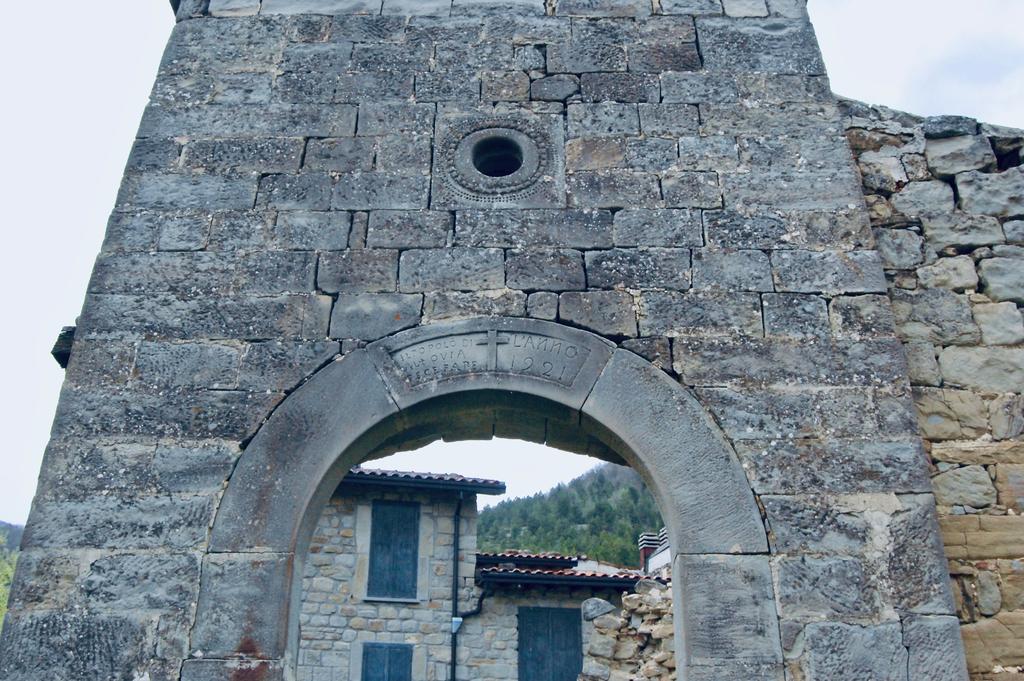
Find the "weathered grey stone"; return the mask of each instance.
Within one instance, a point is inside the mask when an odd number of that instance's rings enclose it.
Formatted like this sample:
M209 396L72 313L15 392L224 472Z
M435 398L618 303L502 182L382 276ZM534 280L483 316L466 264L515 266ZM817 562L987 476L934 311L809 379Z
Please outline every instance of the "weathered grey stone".
M981 330L983 343L987 345L1016 345L1024 343L1024 319L1019 308L1012 301L1003 303L977 304L971 308L976 322Z
M882 257L883 266L888 269L911 269L923 263L923 241L920 235L910 230L896 229L874 229L878 253Z
M979 281L974 262L970 256L959 256L957 257L940 259L933 264L926 267L918 268L917 273L920 284L926 288L945 288L957 291L972 290L977 288Z
M1024 348L993 347L981 348L950 347L943 350L939 356L939 363L946 384L961 386L991 392L1019 392L1024 384Z
M931 616L922 616L905 619L903 626L903 641L909 652L908 681L964 681L967 677L967 666L962 645L959 624L955 617Z
M426 208L429 191L429 179L421 175L400 175L389 172L372 171L374 172L348 173L340 175L334 187L331 206L335 210L356 210L399 209L410 210Z
M637 328L635 306L633 297L626 293L613 291L593 291L595 292L564 293L559 296L559 318L564 321L608 336L637 336Z
M577 76L569 74L557 74L533 81L530 86L530 95L531 99L542 101L565 101L578 92L580 87L580 82Z
M1024 306L1024 258L997 257L988 259L982 261L979 268L984 292L995 301L1011 301Z
M944 289L929 289L917 292L893 290L891 294L896 322L900 335L904 340L928 342L938 345L963 344L975 343L980 340L980 332L975 323L966 297Z
M868 522L860 515L848 512L837 504L834 496L809 497L761 495L761 499L766 511L767 520L772 530L773 550L786 554L803 552L839 554L856 553L860 551L869 534Z
M975 170L992 170L996 164L996 158L987 137L977 135L929 139L925 148L929 169L936 177L947 179L960 173Z
M667 14L699 15L719 15L723 13L721 0L661 0L662 11Z
M548 46L547 58L548 62L548 71L553 74L564 73L608 72L626 71L626 54L623 46L604 43L590 43L575 41L567 43L557 43Z
M888 554L888 577L890 581L891 596L897 611L919 614L950 615L955 613L948 581L948 569L942 548L942 538L938 531L934 498L930 495L904 495L899 497L902 509L893 516L889 526L892 544Z
M991 429L993 437L999 440L1014 438L1024 433L1024 396L1006 395L997 398L991 403L990 412Z
M875 251L832 252L800 251L775 251L772 256L777 291L808 293L885 293L887 289L879 255Z
M818 75L825 73L825 67L814 40L807 34L812 30L807 22L782 19L752 19L741 22L715 18L698 19L697 26L706 67L709 71L730 73L741 72L763 72L787 74Z
M236 387L240 354L239 349L224 345L191 343L175 344L144 342L139 347L135 362L135 371L140 381L153 386L166 387L194 386L217 389L230 389Z
M676 167L678 159L677 144L676 140L655 138L645 138L641 139L627 139L625 146L625 160L626 166L632 169L654 172L661 172L668 171Z
M896 156L870 151L861 154L857 161L861 174L864 187L873 192L889 195L899 191L910 181L905 168L900 158Z
M189 167L207 168L217 170L251 170L267 173L277 173L298 172L300 165L303 148L303 139L279 139L202 140L186 144L184 152L184 164Z
M607 138L602 136L595 138L576 138L568 140L566 147L566 161L567 169L571 172L583 170L597 170L613 168L622 168L626 166L626 148L625 139L620 137Z
M117 205L127 208L188 209L219 210L244 209L251 208L256 198L257 178L251 175L239 175L235 176L204 174L156 173L147 172L125 178L118 196Z
M977 602L979 610L983 615L990 616L996 615L1000 610L1002 605L1002 598L999 586L998 579L994 573L987 571L980 571L977 576L978 600Z
M996 503L997 497L995 488L989 475L985 468L980 466L967 466L962 468L956 468L940 474L933 479L933 483L937 502L941 505L952 506L959 505L977 508L983 508Z
M274 229L275 240L282 248L290 250L327 250L344 250L348 245L348 238L352 220L348 213L326 212L285 211L278 214Z
M702 401L715 415L728 436L736 440L754 440L787 437L855 437L878 432L871 395L863 389L837 388L820 388L812 392L797 393L783 389L762 388L727 389L723 388L702 388L697 391Z
M525 211L458 211L456 218L455 245L461 246L507 248L536 247L609 248L613 245L611 212L603 210L529 210Z
M662 191L666 206L680 208L695 208L710 209L721 208L723 204L722 191L717 173L706 171L677 171L666 175L662 180Z
M723 5L727 16L734 17L767 17L769 13L765 0L723 0Z
M621 247L640 246L690 247L703 245L701 218L699 212L685 209L677 210L651 210L626 208L615 213L613 225L614 244Z
M738 443L737 451L758 494L799 494L808 490L824 493L846 494L896 492L926 492L930 490L926 455L918 442L863 442L799 440L770 442L753 441Z
M417 294L369 293L352 294L344 293L339 295L331 316L330 336L336 338L354 338L371 341L413 326L419 322L423 305L422 296Z
M568 129L569 137L594 137L628 135L637 135L640 131L640 122L637 104L606 102L605 103L569 104L568 109Z
M655 207L661 202L661 192L657 175L625 170L603 170L578 172L567 176L567 187L569 205L575 207L595 206L600 208Z
M1019 244L1024 244L1024 220L1012 220L1003 223L1002 227L1005 234L1006 240L1008 243Z
M880 596L863 561L855 558L822 558L802 556L791 558L784 558L775 563L778 574L780 613L784 618L801 619L816 618L825 613L834 618L872 617L881 610Z
M930 247L936 251L940 251L948 247L974 247L998 244L1004 241L1003 232L997 219L989 216L972 215L958 211L952 214L924 215L920 218Z
M512 289L556 291L581 290L586 288L583 257L579 251L568 249L527 249L522 250L510 250L506 255L506 273L507 285Z
M660 102L660 82L656 75L650 74L622 73L584 73L581 78L581 93L584 102Z
M943 115L945 116L934 116L926 118L923 124L923 131L926 139L940 139L952 137L977 135L978 131L978 123L975 119L959 116Z
M328 0L324 2L317 0L263 0L261 14L322 14L331 15L354 14L376 14L380 12L381 0Z
M831 325L835 336L839 338L866 339L892 336L896 334L895 322L889 298L882 296L867 295L869 296L844 296L833 299L830 309Z
M1024 169L1017 167L1000 173L988 174L976 171L961 174L956 177L957 187L959 191L961 208L968 213L987 215L1003 218L1012 218L1024 215Z
M437 211L393 211L385 210L370 212L367 234L367 246L373 248L396 248L401 249L442 247L447 244L453 229L453 218L449 213Z
M656 39L657 42L642 42L629 48L629 71L656 74L668 72L677 72L700 71L702 64L701 56L694 42L675 42Z
M505 281L505 268L503 251L491 248L454 248L450 249L426 249L405 251L401 254L399 276L399 289L404 292L439 290L478 290L503 288Z
M686 169L700 170L733 169L738 166L738 148L734 138L723 136L701 137L685 136L678 139L678 162L680 167ZM644 112L641 108L641 122L647 134L653 134L648 132L644 120Z
M930 343L922 342L909 342L904 345L906 349L910 381L913 385L938 386L941 382L941 375L934 346Z
M762 251L746 250L730 251L706 249L697 249L693 256L693 288L700 290L714 289L726 291L755 291L768 292L773 291L771 268L768 257Z
M829 314L825 300L819 296L798 294L764 294L762 298L765 332L766 337L791 338L800 339L823 338L829 336Z
M936 181L919 181L910 183L899 192L893 196L891 202L894 209L898 212L910 217L922 216L932 214L950 213L955 209L953 188L944 182Z
M583 602L581 607L582 615L585 621L592 621L602 615L614 612L617 608L607 601L599 598L589 598Z
M872 679L876 681L907 681L908 650L903 646L902 632L899 622L865 627L834 623L811 623L805 629L805 642L806 652L803 667L808 678L818 681L837 681L856 678Z
M557 318L558 306L558 295L550 292L539 292L530 294L527 300L527 313L530 317L548 320L554 320Z
M211 0L208 10L211 16L224 16L228 17L243 16L249 16L257 14L260 9L260 0Z
M697 334L728 335L737 334L758 336L763 334L760 300L756 293L732 293L692 292L688 293L668 292L645 292L640 298L640 325L641 335L679 336Z
M321 290L331 293L343 292L347 293L360 292L395 292L398 279L399 255L397 250L358 249L345 251L340 253L325 253L320 256L320 262L317 274L317 285Z
M587 252L586 257L586 272L587 284L593 288L614 288L635 290L639 289L662 288L681 290L687 290L690 286L690 253L689 249L664 248L645 248L641 249L615 249L607 251Z
M738 660L767 663L779 662L782 658L770 567L766 558L761 556L691 556L679 555L672 570L681 584L681 593L692 608L688 623L687 649L692 662L698 665L711 665L717 661Z

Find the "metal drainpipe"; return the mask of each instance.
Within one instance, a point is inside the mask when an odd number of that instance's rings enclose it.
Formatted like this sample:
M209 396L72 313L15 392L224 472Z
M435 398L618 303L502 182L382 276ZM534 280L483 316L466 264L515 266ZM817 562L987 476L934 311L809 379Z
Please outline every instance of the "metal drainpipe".
M459 492L453 523L454 534L453 545L453 551L451 629L451 644L450 681L456 681L457 675L457 665L458 631L461 626L462 620L459 616L459 587L460 565L459 557L460 549L460 522L463 503L463 492Z

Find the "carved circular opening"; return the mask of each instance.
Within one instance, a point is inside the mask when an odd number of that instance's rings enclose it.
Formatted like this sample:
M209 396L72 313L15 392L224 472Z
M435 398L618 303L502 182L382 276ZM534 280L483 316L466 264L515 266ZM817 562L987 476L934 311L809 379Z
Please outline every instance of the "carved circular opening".
M515 173L522 167L524 158L523 150L520 145L508 137L491 136L480 140L474 145L472 152L473 165L480 173L489 177L506 177Z

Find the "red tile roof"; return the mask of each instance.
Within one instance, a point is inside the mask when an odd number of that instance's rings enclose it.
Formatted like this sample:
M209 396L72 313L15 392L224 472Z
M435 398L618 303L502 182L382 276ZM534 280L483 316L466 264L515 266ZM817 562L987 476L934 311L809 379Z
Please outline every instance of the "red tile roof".
M478 571L477 580L482 583L501 584L543 584L569 586L581 586L627 588L631 587L641 580L651 578L640 572L623 571L611 574L598 572L580 571L569 569L536 569L489 567Z
M587 560L587 555L567 555L554 552L533 553L533 552L518 550L506 550L501 552L481 552L477 554L478 560L483 559L488 562L507 559L507 562L515 562L518 560L543 560L555 562L572 562L576 563Z

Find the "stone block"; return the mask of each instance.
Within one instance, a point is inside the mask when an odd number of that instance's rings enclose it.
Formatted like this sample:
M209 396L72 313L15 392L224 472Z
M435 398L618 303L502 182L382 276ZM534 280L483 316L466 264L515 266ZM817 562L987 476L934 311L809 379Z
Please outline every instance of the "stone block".
M781 617L803 621L823 618L868 618L878 615L881 609L881 599L869 570L861 559L849 557L816 557L801 556L780 559L774 564L778 575L779 594L778 598Z
M825 300L819 296L799 294L776 294L766 293L762 298L766 338L810 339L827 337L830 333L828 308Z
M422 295L416 294L380 293L341 293L335 305L331 316L330 336L334 338L350 338L372 341L416 325L420 321L423 305Z
M691 208L712 209L721 208L723 204L722 189L719 180L718 173L707 171L678 171L666 175L662 180L662 192L664 196L666 206L678 208Z
M771 257L776 283L776 290L784 292L809 293L887 293L887 286L878 254L874 251L832 252L794 251L775 251Z
M651 15L651 4L645 0L558 0L555 7L555 14L561 16L606 17L634 17Z
M549 320L553 320L557 318L558 303L558 295L550 292L537 292L529 295L527 302L527 315L533 318Z
M888 269L903 270L912 269L923 263L923 240L920 235L910 230L896 229L875 229L874 233L878 251L882 259L883 266Z
M913 393L920 429L927 439L934 441L979 437L987 431L987 414L983 400L975 392L945 389L915 388Z
M367 210L386 209L405 210L426 209L429 192L429 178L421 175L402 175L391 172L373 171L340 174L334 188L331 206L333 210Z
M1024 257L997 257L984 260L980 263L979 269L984 293L996 301L1011 301L1020 305L1024 305Z
M636 207L656 207L661 201L661 192L657 175L625 170L603 170L601 171L581 171L567 176L567 189L569 205L573 207L613 208Z
M200 494L216 494L230 475L241 452L237 444L218 440L205 440L171 444L167 443L157 445L153 454L152 467L159 488L171 493Z
M521 291L504 289L473 292L455 292L439 291L426 293L424 303L424 322L449 321L481 317L492 317L496 316L519 317L526 316L528 296ZM543 309L547 319L554 319L557 314L557 294L534 293L529 296L531 300L536 296L549 296ZM531 312L530 316L539 317Z
M453 229L453 218L450 213L439 211L405 211L384 210L370 212L366 239L368 248L395 248L399 249L444 247L450 239Z
M229 17L250 16L258 14L260 10L260 0L211 0L208 9L210 16L219 17Z
M935 347L931 343L915 342L905 343L907 356L909 375L912 385L925 386L938 386L941 382L941 373L938 365Z
M138 136L169 138L186 136L192 138L227 137L235 138L254 137L340 137L353 135L356 122L356 107L347 105L325 106L297 103L275 103L256 107L249 104L216 104L186 108L156 107L146 108Z
M661 4L663 13L671 15L676 14L701 16L702 15L721 15L723 12L721 0L662 0Z
M581 78L581 94L584 102L625 102L629 103L646 102L660 102L660 82L657 76L652 74L620 73L584 73Z
M274 240L282 248L288 250L313 251L337 251L347 248L351 221L350 213L327 212L284 211L278 214L274 229Z
M530 98L539 101L552 101L563 102L579 92L581 82L577 76L569 74L556 74L533 81L530 86Z
M925 267L919 268L917 272L919 283L926 288L945 288L958 291L973 290L977 288L979 281L974 262L970 256L959 256L950 258L941 258L933 264Z
M620 137L612 138L597 137L599 138L574 138L567 141L566 146L566 164L569 171L573 172L583 170L597 170L613 168L622 168L626 166L626 152L625 139Z
M946 506L969 506L975 508L984 508L996 503L998 495L987 470L981 466L967 466L962 468L956 468L937 475L933 480L933 484L937 503Z
M990 403L990 418L992 434L995 439L1000 440L1014 438L1024 433L1024 395L1004 395L997 398Z
M243 679L247 677L264 681L283 681L285 677L282 665L277 661L239 660L214 660L190 659L183 662L181 669L181 681L217 681L227 678Z
M1001 218L1012 218L1024 215L1024 168L1017 167L998 173L988 174L973 170L956 176L956 181L960 199L960 206L966 213L995 216Z
M564 293L559 296L559 317L562 321L609 336L618 337L631 337L637 335L636 313L633 297L627 293L614 291L596 291L592 292L574 292Z
M951 186L941 181L921 181L910 183L891 198L891 204L896 211L908 217L918 217L930 214L937 214L952 213L955 207L953 190Z
M839 555L860 553L869 538L869 524L862 514L855 514L842 507L834 496L783 496L761 495L761 499L766 511L767 521L772 530L773 550L783 554L791 554L805 552L818 554L825 553Z
M592 288L613 288L634 290L657 288L662 289L687 290L690 286L690 253L689 249L663 248L643 248L639 249L615 249L607 251L594 251L586 253L586 273L588 286Z
M939 364L946 384L959 386L991 392L1020 392L1024 383L1024 348L993 347L976 348L950 347L943 350L939 356Z
M279 139L203 140L194 141L185 146L183 161L186 166L194 168L204 168L223 171L234 171L245 170L263 173L282 173L297 172L300 166L304 144L302 139L285 138Z
M401 255L399 273L399 289L404 292L443 290L464 290L468 291L504 288L505 272L504 254L500 249L488 248L452 248L448 249L425 249L405 251Z
M1004 302L1003 303L977 304L972 307L974 318L981 330L982 340L985 345L1016 345L1024 343L1024 319L1020 310L1014 302Z
M667 371L672 370L672 356L669 338L657 337L647 337L623 341L622 347L635 353L652 363L655 367Z
M317 284L320 289L328 293L381 292L394 292L398 281L399 261L399 254L397 250L379 249L359 249L335 253L321 253L317 277Z
M524 249L522 250L510 250L506 255L506 275L507 285L512 289L556 291L579 290L586 288L586 279L582 254L578 251L569 249Z
M769 13L765 0L723 0L723 4L726 15L732 17L767 17Z
M699 249L694 252L693 261L693 288L699 290L747 291L771 292L774 288L768 256L761 251L749 250L723 250Z
M460 246L510 248L535 247L610 248L613 243L612 215L608 210L584 210L474 211L459 211L456 215L455 245Z
M920 291L906 291L894 289L891 294L896 322L900 335L905 341L929 342L938 345L965 344L977 343L981 338L980 331L975 323L967 297L944 289L931 289Z
M779 74L825 75L825 67L818 49L816 40L809 22L780 19L751 19L741 22L717 18L698 19L697 27L706 67L709 71L723 73L763 72Z
M738 148L734 138L725 136L697 137L691 136L683 136L678 139L678 147L679 167L686 170L726 170L738 168ZM643 110L641 110L642 127L645 126ZM645 127L645 134L658 134L647 131Z
M615 245L620 247L651 246L676 247L698 247L703 245L701 217L698 211L683 209L667 209L651 210L631 208L626 208L615 213L613 224L613 236Z
M267 175L260 178L257 207L281 210L303 210L324 211L330 209L332 185L330 176L325 173L304 173L296 175Z
M877 681L907 681L908 652L903 643L901 625L897 622L865 627L835 623L812 623L805 628L805 656L802 667L808 678L817 681L840 681L859 678Z
M627 139L625 145L625 161L627 166L632 169L653 172L661 172L673 169L677 163L677 144L673 139L645 138L643 139Z
M734 79L703 73L675 72L668 72L661 75L662 85L663 103L684 103L694 105L711 103L731 103L739 100L739 92L738 87Z
M530 99L530 77L522 71L494 71L484 74L481 84L481 97L482 101L495 102L526 101Z
M756 293L674 292L650 292L641 295L640 314L640 335L677 336L706 334L715 335L743 335L760 336L763 332L760 299Z
M997 667L1017 666L1024 664L1024 655L1021 651L1019 630L1022 625L1019 613L1001 613L995 617L964 625L961 630L966 650L969 670L973 673L986 673Z
M900 492L926 493L931 489L925 452L919 443L907 441L874 442L868 443L838 440L798 440L794 441L754 441L737 443L737 452L744 464L755 490L761 494L799 494L812 490L816 493L853 494Z
M673 570L680 585L682 596L689 605L686 624L686 654L691 663L700 666L712 665L720 661L739 661L765 663L781 662L782 657L771 572L767 558L762 556L693 556L681 555L676 557Z
M932 116L925 119L922 127L926 139L940 139L963 136L972 136L978 133L978 123L975 119L961 116L944 115L940 116Z
M252 207L256 197L257 179L254 175L231 175L167 173L146 172L136 175L126 175L118 195L117 206L125 208L183 209L218 210L247 209Z
M640 131L640 122L637 104L608 102L601 103L589 103L569 104L568 109L568 133L570 138L581 137L615 137L625 135L638 135Z
M830 307L831 324L834 335L838 338L864 339L895 336L896 332L895 323L890 302L886 296L874 295L846 296L834 298Z
M231 389L237 387L240 352L237 348L226 345L193 343L172 344L153 342L143 342L139 347L136 357L134 370L139 381L153 387L181 387L190 386L217 389Z
M379 101L403 101L414 96L414 73L399 71L366 71L340 74L335 84L334 101L341 103L359 103L370 100Z
M668 42L659 40L650 42L644 42L630 46L629 55L629 71L654 74L659 74L667 72L686 72L699 71L702 66L702 60L696 44L692 42Z
M939 615L953 615L954 611L949 585L948 570L936 517L935 501L931 495L904 495L899 497L902 510L893 515L888 527L892 543L887 554L890 595L897 611L903 613Z
M261 14L313 14L334 15L357 14L380 14L382 0L263 0Z
M809 437L810 438L876 436L878 432L875 410L870 392L862 389L838 388L820 388L812 392L795 393L786 389L756 388L733 389L719 388L700 388L698 393L702 402L715 416L728 436L736 440L759 440L775 438Z
M908 681L967 681L967 668L958 620L953 617L936 617L926 616L909 618L903 623L904 635L904 642L909 652Z
M949 179L960 173L976 170L992 170L996 165L996 158L988 139L980 135L970 135L928 140L925 151L929 169L934 176L944 179Z
M625 50L623 46L604 43L594 43L573 41L566 43L549 44L547 54L547 64L549 73L556 74L563 73L578 74L590 72L606 72L625 71L627 63Z
M428 134L433 131L435 110L434 104L384 103L364 102L359 105L359 114L357 132L358 136L413 135Z
M1008 243L1016 244L1020 245L1024 244L1024 220L1013 220L1004 222L1002 226Z

